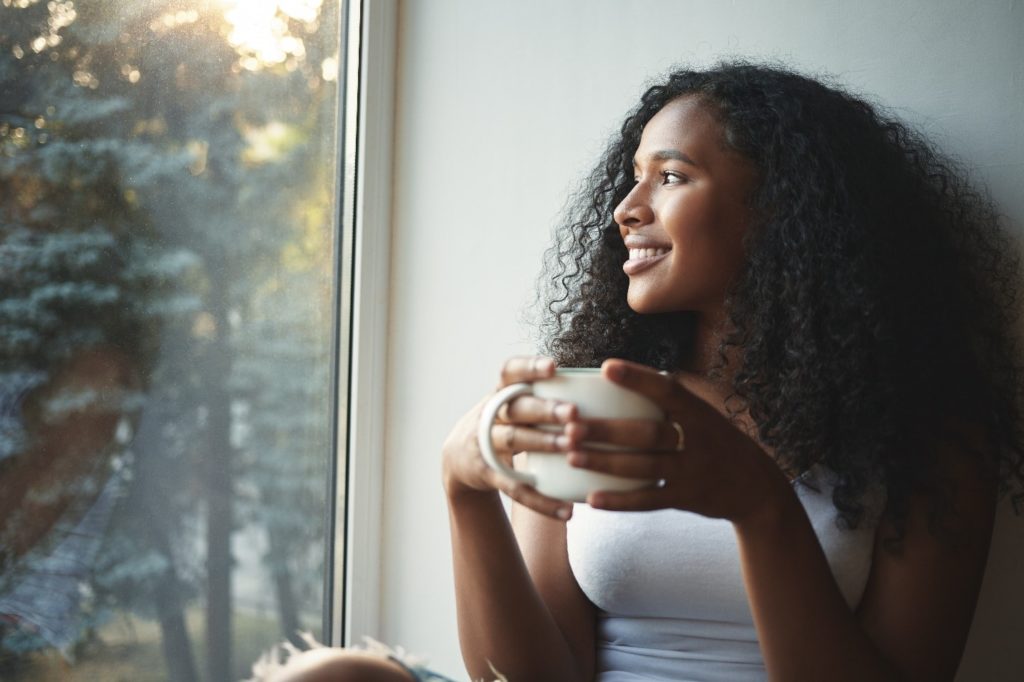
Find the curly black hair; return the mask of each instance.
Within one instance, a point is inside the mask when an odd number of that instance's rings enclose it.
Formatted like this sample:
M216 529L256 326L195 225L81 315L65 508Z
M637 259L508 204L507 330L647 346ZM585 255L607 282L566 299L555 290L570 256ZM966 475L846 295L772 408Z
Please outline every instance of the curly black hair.
M987 193L972 186L963 167L939 153L912 128L843 89L775 65L729 62L704 70L679 70L646 91L569 207L567 218L546 258L542 331L544 349L561 365L594 366L613 356L671 371L682 370L695 349L696 313L689 311L641 315L626 305L628 281L621 268L627 254L612 212L634 185L633 157L645 125L664 105L684 95L699 98L722 126L724 144L754 163L760 174L750 203L754 220L743 240L747 263L727 292L726 307L732 329L719 344L710 377L724 377L730 348L741 352L729 379L727 409L731 418L746 412L757 426L758 436L785 469L802 472L819 460L836 475L833 499L841 524L854 528L864 520L866 491L881 484L887 493L887 515L902 538L911 493L924 492L930 501L930 526L937 533L948 527L952 492L938 465L937 445L955 441L1009 492L1024 480L1022 437L1022 365L1014 333L1020 289L1020 253Z

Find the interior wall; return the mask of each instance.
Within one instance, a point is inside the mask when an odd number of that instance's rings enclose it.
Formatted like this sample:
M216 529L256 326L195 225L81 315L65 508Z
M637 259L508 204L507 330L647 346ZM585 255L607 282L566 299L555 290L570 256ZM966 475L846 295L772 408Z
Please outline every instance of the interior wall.
M1020 236L1024 215L1024 41L1024 1L971 3L949 0L864 1L818 0L703 2L676 0L516 0L405 0L400 10L387 396L381 618L379 638L425 656L447 674L464 677L457 642L446 509L439 476L441 442L456 420L495 385L505 356L533 351L530 332L522 322L553 224L574 184L585 174L645 84L675 64L707 64L727 55L778 59L812 73L825 73L895 110L970 165L989 186ZM960 680L1010 680L1024 665L1024 596L1019 577L1024 574L1024 521L1002 509L990 563Z

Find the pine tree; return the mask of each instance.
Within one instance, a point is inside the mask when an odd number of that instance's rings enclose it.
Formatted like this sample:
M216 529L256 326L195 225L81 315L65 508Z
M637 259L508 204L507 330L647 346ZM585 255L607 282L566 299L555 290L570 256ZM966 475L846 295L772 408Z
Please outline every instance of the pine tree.
M0 258L13 265L0 278L0 340L5 384L28 391L79 349L109 337L127 344L145 374L145 397L130 444L103 460L97 479L116 469L127 482L92 580L91 622L100 623L104 613L122 609L158 618L170 680L199 678L183 615L188 602L205 594L209 679L231 679L231 537L241 524L263 526L282 628L288 636L302 623L299 602L319 603L323 565L323 514L332 412L329 390L332 263L330 161L334 146L319 132L331 123L333 87L321 77L317 39L277 64L262 64L242 46L231 46L223 14L208 5L186 12L169 2L129 3L102 0L74 9L69 2L30 3L6 0L0 8L0 102L15 104L0 114ZM291 35L308 38L335 19L326 8L317 21L280 14ZM22 433L0 420L0 453L17 451Z

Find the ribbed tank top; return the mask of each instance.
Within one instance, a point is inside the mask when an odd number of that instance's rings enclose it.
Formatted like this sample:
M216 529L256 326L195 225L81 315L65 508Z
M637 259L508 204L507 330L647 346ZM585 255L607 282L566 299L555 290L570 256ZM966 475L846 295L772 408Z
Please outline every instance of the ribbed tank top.
M735 531L730 522L676 510L645 512L608 512L577 503L567 527L568 558L576 580L587 597L598 607L596 682L631 682L641 680L689 680L707 682L736 682L767 679L742 577ZM827 468L813 467L792 483L809 517L839 587L851 610L860 602L871 566L875 521L883 498L877 494L869 498L869 521L855 530L841 530L836 524L836 512L831 499L832 487Z

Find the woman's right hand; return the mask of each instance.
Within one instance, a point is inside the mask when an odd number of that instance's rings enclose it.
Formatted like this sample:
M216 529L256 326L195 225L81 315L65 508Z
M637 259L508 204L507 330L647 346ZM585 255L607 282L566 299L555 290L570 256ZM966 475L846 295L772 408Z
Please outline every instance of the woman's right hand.
M477 442L478 427L483 406L492 398L493 394L487 396L458 421L443 445L443 481L449 500L454 501L463 496L501 491L518 503L545 515L565 521L571 516L572 504L542 495L529 485L507 478L490 467L483 458ZM511 466L512 454L523 451L567 452L576 445L565 431L564 426L576 418L577 410L574 404L537 398L527 394L509 401L499 413L491 432L492 442L497 455ZM529 382L554 376L555 363L547 357L513 357L506 362L501 373L501 380L495 392L514 383ZM539 424L556 425L562 427L558 432L543 431L533 427Z

